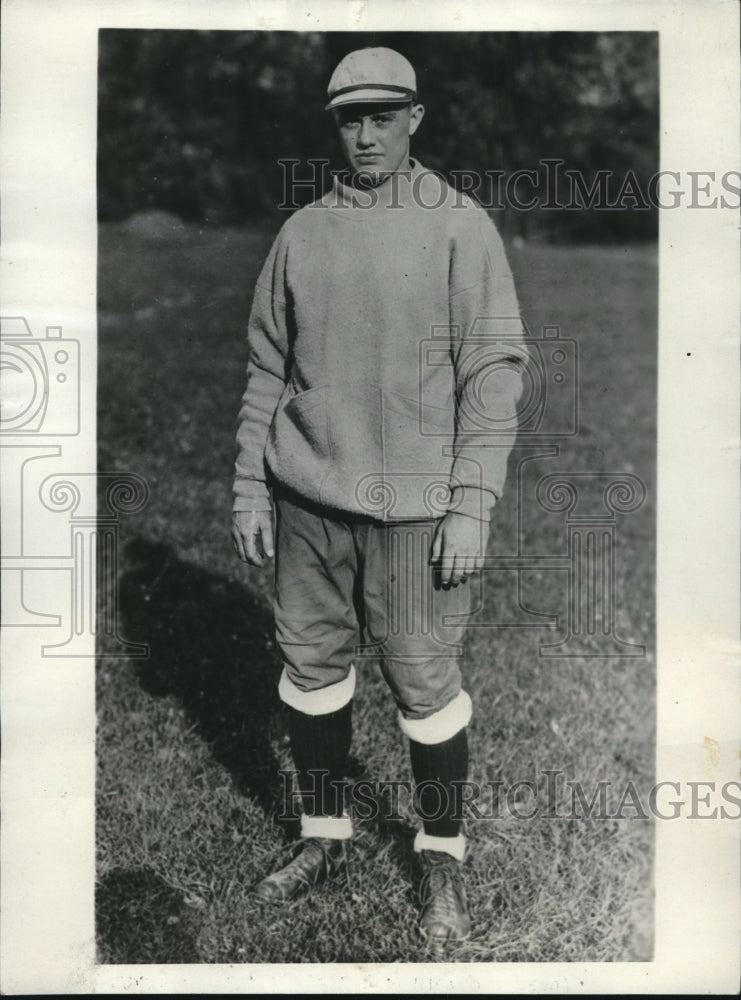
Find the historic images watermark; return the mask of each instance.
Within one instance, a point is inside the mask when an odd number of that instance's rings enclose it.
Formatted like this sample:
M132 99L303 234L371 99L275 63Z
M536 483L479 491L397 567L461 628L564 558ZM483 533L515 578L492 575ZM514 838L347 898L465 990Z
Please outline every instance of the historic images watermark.
M346 780L330 782L341 791L347 814L360 820L400 821L411 815L421 820L433 821L447 814L452 804L454 818L467 821L552 819L557 820L694 819L741 819L741 781L689 781L663 780L642 790L632 781L620 783L605 780L589 783L566 778L563 769L542 769L533 780L520 780L512 783L496 780L479 783L472 781L453 781L452 792L440 782L430 780L414 785L408 780ZM319 792L327 771L310 771L313 787L300 791L294 786L295 770L285 769L279 772L282 780L281 811L277 818L283 821L298 818L298 805Z
M635 211L687 209L728 209L737 211L741 206L741 171L692 170L686 171L663 169L641 179L633 169L621 174L609 169L587 171L569 168L561 158L543 158L533 167L511 170L491 169L481 172L470 170L451 170L449 179L432 170L424 170L415 176L409 171L399 171L390 177L390 197L382 203L387 210L402 209L398 186L406 180L410 182L411 196L418 207L435 211L452 196L452 207L464 207L466 196L472 196L484 209L496 211L508 208L523 212L536 210L577 212L592 209L600 211ZM339 194L331 185L332 179L348 177L345 169L331 169L331 161L323 158L297 159L280 159L283 195L277 209L292 212L308 202L310 208L318 190L330 191L324 200L324 206L339 207ZM372 182L364 185L361 176L354 179L354 207L372 209L379 203L379 194ZM332 190L338 202L333 206Z
M629 472L552 472L539 476L528 504L524 502L525 479L532 460L557 459L561 441L579 434L579 344L549 324L533 335L518 317L476 317L469 330L434 326L419 348L419 399L411 401L421 453L431 447L449 458L455 446L452 410L444 427L437 408L425 404L423 389L429 370L448 364L451 352L458 354L457 420L465 435L465 448L457 447L458 467L465 471L465 483L406 468L366 475L357 485L357 501L370 517L393 518L398 492L420 489L431 518L443 516L468 489L483 492L482 450L509 449L516 438L520 455L512 472L518 497L517 551L484 555L479 575L467 585L475 591L474 612L463 621L434 615L434 577L414 567L428 562L432 538L414 540L400 521L388 532L389 575L387 629L394 634L417 630L434 637L441 657L462 651L450 640L451 631L463 624L473 628L535 628L561 634L539 646L541 657L632 657L645 655L645 647L618 635L616 575L619 518L641 507L647 490L640 478ZM106 637L106 656L147 657L147 645L128 642L119 631L118 578L119 516L138 512L148 503L149 486L138 474L101 472L97 475L48 470L47 463L63 456L59 437L79 434L79 341L63 337L61 327L48 327L44 337L35 337L23 317L2 319L0 354L3 394L0 446L13 472L9 479L17 493L5 507L6 517L16 518L15 547L4 551L1 563L6 626L55 627L59 640L42 643L45 657L92 655L90 638ZM529 536L524 518L535 510L564 517L564 552L526 552L522 540ZM554 587L565 592L565 615L531 607L523 597L521 579L531 572L555 573ZM505 571L516 577L517 611L515 617L488 619L484 598L487 580ZM64 551L42 551L37 547L49 514L66 517L68 540ZM63 608L52 614L34 596L40 577L51 575L67 589ZM517 407L504 410L495 403L498 380L510 378L514 366L519 369L524 386ZM379 642L356 649L358 658L378 656Z
M434 637L442 657L464 652L450 637L462 623L472 628L538 628L562 633L553 641L540 644L540 657L644 657L646 647L620 635L617 624L618 529L621 518L641 508L648 491L640 476L619 470L546 472L531 483L530 468L559 457L561 442L579 435L580 356L578 342L563 336L558 325L546 325L536 334L518 317L479 316L465 332L453 326L435 326L419 346L417 396L410 404L417 435L414 454L431 456L429 467L369 471L357 484L356 501L369 516L389 519L387 562L389 566L387 629L393 635L421 633ZM466 585L475 591L474 610L466 619L435 616L435 580L419 566L428 562L432 536L424 544L400 521L393 523L399 498L415 492L433 519L458 508L467 494L482 497L486 492L482 462L501 449L505 459L516 440L519 454L512 470L517 498L516 552L491 551L482 557L480 573ZM553 574L554 589L565 591L564 613L555 616L546 609L533 607L523 597L522 579L532 573ZM429 404L425 392L430 368L448 368L456 355L455 430L452 410L443 421L441 408ZM487 619L485 584L504 572L515 575L516 615ZM531 536L528 519L538 515L562 517L562 552L528 551L523 540ZM499 398L510 399L505 386L515 372L523 387L516 405L500 405ZM449 477L436 473L441 457L455 458L457 473ZM380 644L357 647L358 658L379 656ZM477 513L483 528L489 512L482 507Z

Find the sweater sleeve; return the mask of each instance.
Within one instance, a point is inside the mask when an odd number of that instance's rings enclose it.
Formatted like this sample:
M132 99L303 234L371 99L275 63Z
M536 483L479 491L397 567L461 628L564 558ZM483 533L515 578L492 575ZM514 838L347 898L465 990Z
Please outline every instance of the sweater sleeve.
M466 233L454 241L451 269L450 311L453 334L451 347L456 389L456 427L450 509L486 521L504 488L508 458L515 441L517 430L517 404L522 393L524 370L528 356L513 279L502 241L494 225L482 209L471 206Z
M264 463L264 452L270 426L286 383L286 361L288 353L288 337L287 333L283 241L279 234L264 265L256 285L248 325L248 339L249 351L246 384L239 411L234 486L234 511L271 510L271 505Z

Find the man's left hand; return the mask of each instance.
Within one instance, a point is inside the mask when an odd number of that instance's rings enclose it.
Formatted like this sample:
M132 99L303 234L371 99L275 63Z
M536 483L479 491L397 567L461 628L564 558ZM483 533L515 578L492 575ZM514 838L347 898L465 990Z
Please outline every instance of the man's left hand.
M469 577L482 568L490 529L489 523L459 513L449 512L438 522L433 540L431 551L431 563L439 569L441 586L458 586L466 582Z

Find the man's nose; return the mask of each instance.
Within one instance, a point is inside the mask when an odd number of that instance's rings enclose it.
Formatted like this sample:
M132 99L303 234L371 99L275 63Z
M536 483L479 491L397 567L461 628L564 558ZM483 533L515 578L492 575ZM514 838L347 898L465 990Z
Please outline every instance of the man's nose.
M372 121L368 118L363 118L361 121L361 126L357 140L359 145L364 146L369 146L373 144L374 140L374 135Z

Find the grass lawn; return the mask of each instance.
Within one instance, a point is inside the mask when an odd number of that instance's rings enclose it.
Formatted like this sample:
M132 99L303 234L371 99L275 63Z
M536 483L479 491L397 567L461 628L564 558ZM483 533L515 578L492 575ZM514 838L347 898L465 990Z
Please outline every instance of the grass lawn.
M149 506L122 522L119 583L123 636L151 646L148 659L126 661L100 653L97 696L97 892L98 960L103 963L325 962L424 961L430 958L418 937L408 869L414 824L407 797L401 796L400 818L359 821L352 851L352 879L280 908L267 908L250 898L250 885L285 857L297 825L279 820L278 768L291 766L282 711L275 689L280 663L273 643L270 604L272 568L248 569L234 557L229 537L234 432L246 361L245 331L252 287L274 231L192 230L178 242L155 243L113 225L100 227L98 468L142 474L151 488ZM558 641L565 629L507 627L538 622L532 612L566 617L567 574L539 569L488 574L482 620L499 625L470 630L463 673L476 710L470 732L472 780L481 783L531 781L541 808L548 797L543 771L556 770L556 815L469 820L466 869L474 931L450 958L461 961L619 961L651 959L653 925L653 825L628 808L617 818L615 808L628 781L646 802L654 767L654 538L657 259L652 248L524 247L509 251L525 317L531 331L549 323L579 343L580 433L556 443L560 449L517 447L511 469L523 458L520 490L513 485L495 513L490 553L526 553L563 556L567 545L564 515L544 512L534 500L537 479L553 472L633 473L645 482L648 497L637 512L617 516L616 627L621 638L647 647L644 657L604 658L596 647L575 658L545 658L540 645ZM359 676L350 778L408 779L407 745L396 725L393 703L375 664L367 661ZM569 817L572 796L566 780L580 781L590 797L598 781L608 781L611 818ZM533 795L523 789L522 813L530 811Z

